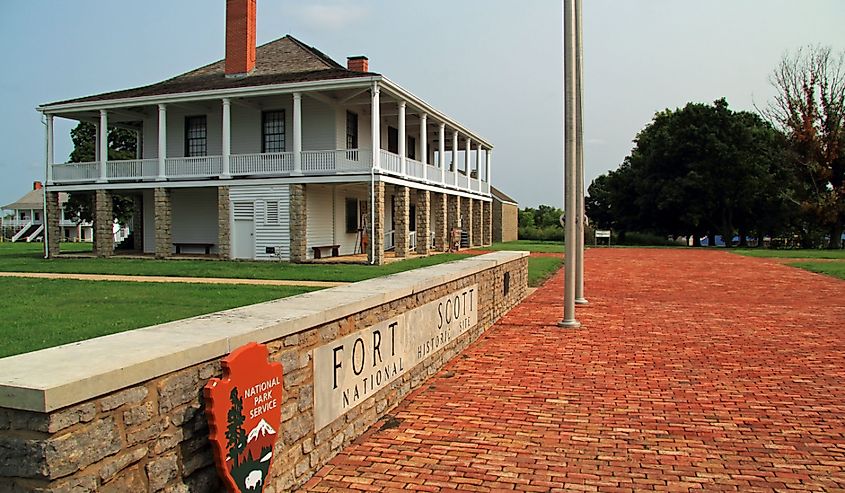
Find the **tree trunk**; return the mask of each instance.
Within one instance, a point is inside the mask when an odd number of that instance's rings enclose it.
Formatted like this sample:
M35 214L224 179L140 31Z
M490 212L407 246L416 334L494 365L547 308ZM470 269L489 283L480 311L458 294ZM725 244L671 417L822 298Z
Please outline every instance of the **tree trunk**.
M701 243L700 236L698 233L694 233L693 236L693 247L701 247Z
M748 246L747 237L747 233L743 228L739 228L739 247L742 248L747 248Z
M713 233L708 233L707 238L708 236L708 246L711 247L715 247L716 245L716 235Z
M832 249L842 249L842 241L841 239L843 231L843 224L842 219L838 219L836 223L832 228L831 233L831 239L829 247Z

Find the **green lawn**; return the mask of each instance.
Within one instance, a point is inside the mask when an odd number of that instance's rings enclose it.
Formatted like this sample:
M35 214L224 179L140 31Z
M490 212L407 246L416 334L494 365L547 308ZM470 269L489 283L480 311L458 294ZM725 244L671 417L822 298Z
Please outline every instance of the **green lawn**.
M220 285L176 283L172 284L122 282L2 278L0 282L0 291L7 294L1 303L4 322L0 327L0 357L26 352L213 312L290 296L315 290L311 288L280 286Z
M845 249L835 250L805 249L784 250L778 249L733 249L725 250L742 255L754 257L777 258L823 259L845 259Z
M422 267L439 264L467 257L463 254L443 254L391 263L383 266L372 266L357 264L293 264L285 262L260 261L165 260L116 258L64 258L45 260L38 244L1 243L0 248L0 271L13 272L42 272L164 276L299 280L354 282ZM62 243L62 248L83 248L85 244Z
M788 263L787 265L803 269L810 271L835 277L845 280L845 262L815 262L810 261L806 262L796 262Z
M499 251L504 250L519 250L543 253L564 253L564 246L562 242L550 242L527 240L517 240L517 241L494 243L492 246L483 248L487 250Z
M528 283L530 287L537 287L554 274L559 269L563 266L563 259L556 257L528 257Z

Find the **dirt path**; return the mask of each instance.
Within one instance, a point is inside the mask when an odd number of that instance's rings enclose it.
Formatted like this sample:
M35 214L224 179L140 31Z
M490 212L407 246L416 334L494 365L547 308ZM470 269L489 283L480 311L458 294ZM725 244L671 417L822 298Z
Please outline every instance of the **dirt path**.
M480 339L410 395L391 415L396 419L379 422L320 471L303 489L311 492L372 491L482 492L505 491L776 491L784 490L841 491L845 486L845 282L762 260L709 250L627 249L591 249L586 252L586 294L590 304L577 310L582 329L559 329L556 324L562 318L562 271L504 317Z
M292 286L317 287L326 288L346 285L350 283L342 282L291 280L246 279L230 278L171 277L167 276L141 276L93 274L46 273L11 272L0 272L0 277L34 278L45 279L70 279L75 280L98 281L144 282L153 283L187 283L210 284L245 285Z

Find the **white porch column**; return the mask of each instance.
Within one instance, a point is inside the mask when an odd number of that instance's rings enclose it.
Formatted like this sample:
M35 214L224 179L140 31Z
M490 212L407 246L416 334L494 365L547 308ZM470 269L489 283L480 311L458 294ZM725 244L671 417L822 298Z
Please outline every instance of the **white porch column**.
M95 143L94 147L95 157L94 161L99 162L100 160L100 124L99 120L94 122L95 130Z
M440 183L445 185L445 123L441 123L439 127L439 132L438 151L439 155L440 175Z
M471 150L472 142L471 138L467 137L465 141L465 168L467 179L467 189L471 190Z
M459 132L455 131L453 133L452 163L450 169L454 172L453 179L453 185L457 186L458 182L458 133Z
M157 181L162 181L166 180L166 172L167 138L166 123L167 117L166 106L163 104L158 104L158 172Z
M487 150L486 157L486 180L488 184L487 189L488 193L492 194L492 186L491 175L492 167L491 165L493 156L493 152L492 148Z
M398 131L399 135L398 150L400 157L400 165L401 173L404 177L407 173L407 150L406 148L407 144L406 121L406 101L400 101L398 105L399 113L398 117L399 121L399 127Z
M53 179L53 173L52 166L54 162L54 116L48 114L46 117L46 161L47 165L46 174L46 181L47 185L52 185Z
M142 131L137 130L133 133L135 134L136 144L135 155L135 159L142 159L143 155L142 140Z
M229 98L222 98L222 171L220 177L222 179L231 179L230 168L231 140L231 102Z
M475 168L476 172L476 178L479 184L479 190L480 192L481 174L481 162L482 148L479 143L476 150L476 164Z
M98 182L107 182L108 146L108 118L106 110L100 110L99 139L98 145L99 149L99 170L100 172Z
M423 179L428 179L428 157L427 114L422 114L420 118L420 138L421 154L423 166Z
M302 94L297 92L293 94L293 148L294 158L293 175L302 175L302 110L301 106L302 100Z
M373 156L372 160L373 164L373 169L380 169L380 89L378 83L374 81L371 93L371 128L372 148Z

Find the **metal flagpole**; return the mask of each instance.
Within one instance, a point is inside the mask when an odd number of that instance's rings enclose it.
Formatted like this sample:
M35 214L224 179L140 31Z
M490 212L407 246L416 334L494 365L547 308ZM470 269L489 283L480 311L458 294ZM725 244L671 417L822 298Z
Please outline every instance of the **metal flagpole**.
M574 68L575 60L575 0L563 0L563 30L564 78L564 196L565 230L565 271L564 296L564 315L562 320L557 324L561 327L570 328L580 327L580 323L575 318L575 301L576 227L575 223L577 203L575 181L576 152L575 145L576 95L575 72Z
M584 153L583 110L583 59L582 0L575 0L575 47L576 55L575 59L576 103L576 194L577 205L576 224L577 229L576 236L576 256L575 267L576 271L575 298L575 303L582 305L589 304L584 295L584 284L585 214L584 194L585 190Z

